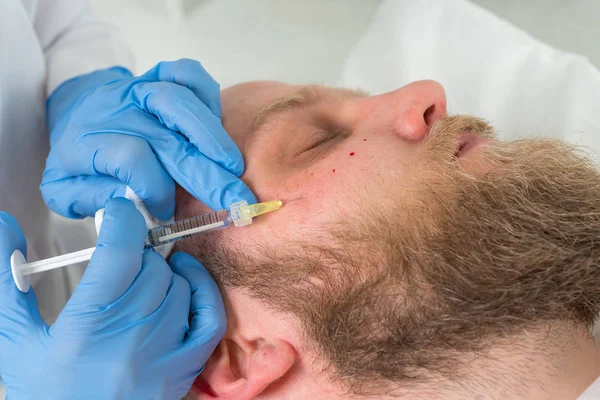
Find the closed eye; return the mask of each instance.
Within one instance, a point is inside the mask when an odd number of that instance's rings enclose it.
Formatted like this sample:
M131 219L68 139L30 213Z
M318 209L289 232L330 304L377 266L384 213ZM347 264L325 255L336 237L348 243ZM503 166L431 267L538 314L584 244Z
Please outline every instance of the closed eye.
M315 149L323 144L324 144L335 137L335 135L333 134L329 134L328 132L328 134L317 139L313 141L311 145L303 150L302 153L308 152Z
M304 153L309 152L318 148L334 139L342 139L350 135L341 128L332 128L334 129L329 129L318 131L309 137L307 141L308 145L299 153L299 155Z

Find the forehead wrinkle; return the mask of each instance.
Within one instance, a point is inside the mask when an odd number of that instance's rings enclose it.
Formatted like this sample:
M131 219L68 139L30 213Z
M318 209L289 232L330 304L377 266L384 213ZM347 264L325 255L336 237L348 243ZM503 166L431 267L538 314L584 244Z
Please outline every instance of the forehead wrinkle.
M251 125L250 132L246 139L249 148L256 137L256 132L278 114L294 110L298 110L313 106L327 99L334 97L365 97L369 95L365 92L357 89L335 89L323 86L315 85L309 85L301 88L295 92L279 98L265 104L260 108Z

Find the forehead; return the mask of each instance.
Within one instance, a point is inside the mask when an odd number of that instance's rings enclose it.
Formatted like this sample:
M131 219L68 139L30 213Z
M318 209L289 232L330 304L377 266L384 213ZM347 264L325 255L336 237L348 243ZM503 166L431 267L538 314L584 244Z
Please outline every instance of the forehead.
M294 90L301 86L274 81L252 81L238 84L226 88L221 91L221 96L223 101L228 102L233 100L238 101L240 97L247 97L264 101L268 101L285 94L286 92Z
M293 93L302 86L292 85L279 82L269 81L257 81L255 82L247 82L229 87L221 91L221 98L223 109L224 123L227 122L231 123L233 119L238 119L240 112L245 115L255 114L263 105L282 97Z
M255 117L263 105L273 101L296 91L300 87L279 82L269 81L258 81L254 82L247 82L229 87L221 91L221 98L223 113L222 124L241 150L244 150L245 135L250 131Z

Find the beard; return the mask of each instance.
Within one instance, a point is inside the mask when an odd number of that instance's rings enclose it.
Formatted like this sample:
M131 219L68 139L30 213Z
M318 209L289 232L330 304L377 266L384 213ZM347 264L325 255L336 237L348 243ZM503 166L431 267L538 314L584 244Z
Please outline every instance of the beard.
M427 172L418 175L420 183L406 202L394 212L402 229L384 229L383 236L396 260L388 265L400 266L401 276L412 283L413 319L421 332L435 333L428 345L447 346L456 350L467 351L493 337L505 336L546 321L569 321L590 328L600 311L600 177L592 161L571 145L555 140L533 139L491 144L485 149L481 162L487 168L483 174L471 174L461 169L452 156L457 134L466 130L483 137L492 137L492 131L483 121L468 117L458 116L442 119L431 130L432 139L427 145L421 162L427 165Z
M449 332L450 321L463 319L491 329L490 333L522 328L532 322L550 320L568 320L591 327L600 311L600 264L600 176L593 162L573 146L557 140L533 139L491 144L485 149L482 160L487 172L480 174L470 174L453 166L456 162L445 159L447 139L466 129L480 136L490 137L493 131L482 121L469 117L458 116L441 120L432 130L432 142L427 144L424 159L436 173L434 179L424 179L420 189L420 203L429 202L426 208L415 205L411 216L427 218L432 223L417 235L419 242L408 240L410 251L403 256L413 259L412 263L447 313L442 319L445 331ZM487 333L474 328L472 333L475 339Z
M485 122L466 116L445 117L434 124L414 174L402 177L402 185L387 184L377 190L385 194L371 208L367 199L360 200L364 214L329 225L326 238L290 244L289 250L261 248L259 258L246 255L221 245L187 243L181 248L202 260L221 286L243 288L270 307L298 317L308 342L333 369L333 374L357 393L372 393L385 382L427 382L433 375L456 379L465 364L504 339L550 322L566 322L590 328L600 310L600 177L593 163L578 150L560 141L536 139L492 143L485 148L481 162L486 170L474 174L464 170L455 158L457 138L464 131L483 137L493 137L493 131Z

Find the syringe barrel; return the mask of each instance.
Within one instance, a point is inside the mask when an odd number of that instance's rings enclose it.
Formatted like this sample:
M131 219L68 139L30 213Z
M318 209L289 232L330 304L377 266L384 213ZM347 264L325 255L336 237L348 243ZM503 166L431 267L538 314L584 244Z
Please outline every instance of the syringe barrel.
M216 230L224 228L230 225L231 221L227 210L221 210L209 213L181 220L152 229L148 230L148 235L145 242L145 248L149 248L158 246L193 236L197 234L210 232ZM182 236L177 234L186 230L187 234Z

